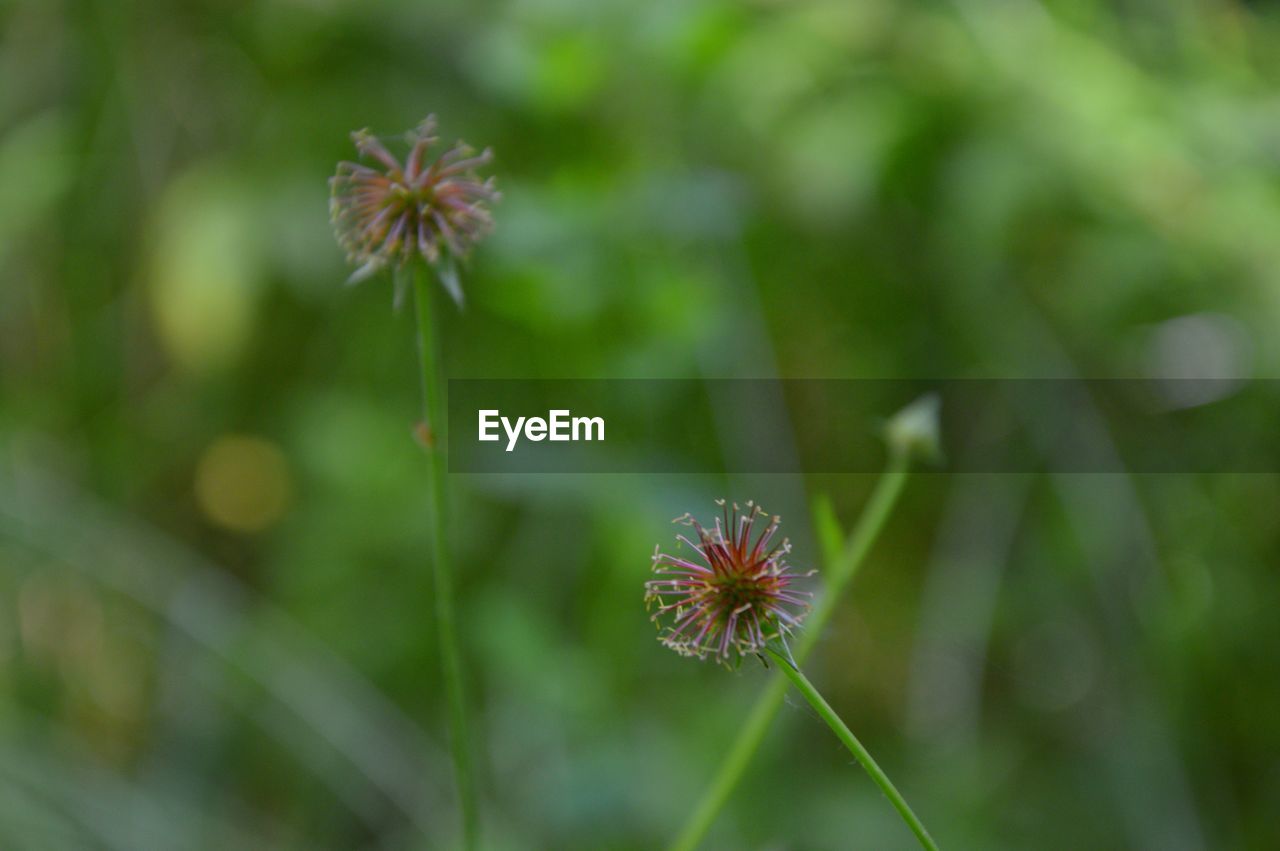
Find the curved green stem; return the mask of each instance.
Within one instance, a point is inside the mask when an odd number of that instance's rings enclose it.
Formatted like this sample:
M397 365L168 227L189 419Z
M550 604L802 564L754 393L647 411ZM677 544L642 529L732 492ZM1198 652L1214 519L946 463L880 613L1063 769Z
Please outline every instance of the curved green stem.
M416 315L425 429L422 433L427 455L431 490L430 513L433 553L432 565L438 638L446 697L449 707L450 740L461 816L464 849L475 849L478 845L479 825L474 778L472 773L468 723L461 658L456 633L452 574L448 533L448 497L444 407L432 312L433 287L425 265L415 262L411 271L397 274L412 274Z
M793 647L796 664L803 664L836 608L844 590L860 567L885 524L904 487L909 474L909 458L905 452L895 452L891 456L888 468L880 478L838 561L827 568L827 590L805 623L806 627ZM670 847L671 851L692 851L700 844L737 785L783 703L788 681L780 674L776 674L752 708L711 784Z
M888 777L857 738L802 672L791 664L789 660L771 648L766 648L766 652L773 658L782 672L802 694L818 714L828 725L890 801L924 848L930 851L938 851L938 847L920 820Z

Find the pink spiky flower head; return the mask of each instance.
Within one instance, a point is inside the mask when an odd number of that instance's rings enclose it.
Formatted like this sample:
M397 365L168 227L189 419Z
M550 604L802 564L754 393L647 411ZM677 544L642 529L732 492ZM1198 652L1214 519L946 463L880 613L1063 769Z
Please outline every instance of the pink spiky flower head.
M744 655L761 653L768 642L781 639L798 627L808 612L811 593L794 588L795 579L817 572L798 574L785 562L791 547L786 539L774 543L781 519L772 515L756 536L756 521L766 514L758 505L748 501L745 511L718 499L722 514L708 530L688 513L675 521L693 527L698 539L695 543L681 533L676 539L694 552L688 559L654 550L653 571L663 577L646 582L646 602L653 611L651 619L660 626L659 641L682 655L713 658L727 665L740 661Z
M481 181L475 170L493 159L490 148L478 153L460 141L432 162L427 159L428 149L437 141L435 116L429 116L405 136L410 148L403 164L365 128L351 135L360 156L373 161L377 167L353 162L340 162L331 181L330 215L337 241L357 268L349 280L356 283L388 267L403 266L418 258L435 267L442 283L457 302L463 301L454 263L466 258L471 248L492 229L493 221L487 205L500 199L493 177Z

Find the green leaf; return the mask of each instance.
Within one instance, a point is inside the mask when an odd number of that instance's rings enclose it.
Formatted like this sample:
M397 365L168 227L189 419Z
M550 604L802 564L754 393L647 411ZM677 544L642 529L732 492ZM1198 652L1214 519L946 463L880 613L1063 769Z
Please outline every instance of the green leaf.
M823 564L829 566L838 562L845 546L845 538L833 505L828 495L822 494L813 499L812 514L815 533L821 549Z

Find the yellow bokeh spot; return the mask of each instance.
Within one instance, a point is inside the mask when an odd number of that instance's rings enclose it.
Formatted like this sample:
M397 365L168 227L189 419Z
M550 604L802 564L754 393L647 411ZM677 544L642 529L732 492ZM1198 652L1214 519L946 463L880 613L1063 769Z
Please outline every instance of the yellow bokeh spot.
M258 256L250 205L232 175L210 167L183 176L168 187L160 203L154 230L149 286L150 305L158 336L170 358L181 368L194 373L215 370L234 361L246 344L252 331L259 280Z
M236 532L257 532L268 528L278 521L287 509L291 499L292 490L290 473L285 457L275 444L257 437L238 435L226 435L215 440L202 454L196 471L195 492L200 509L216 525Z

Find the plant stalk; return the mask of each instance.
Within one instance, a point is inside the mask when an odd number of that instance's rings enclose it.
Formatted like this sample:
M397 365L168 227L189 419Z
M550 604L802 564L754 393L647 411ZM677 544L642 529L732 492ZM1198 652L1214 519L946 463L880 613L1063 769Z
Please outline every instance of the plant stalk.
M421 433L426 452L431 493L430 510L433 556L432 570L439 647L446 698L449 705L449 727L452 757L462 825L463 847L469 851L478 848L479 826L476 789L471 761L469 729L460 651L457 639L449 533L449 511L446 452L446 435L441 374L432 312L433 286L425 264L413 263L411 269L396 274L412 274L425 429Z
M938 847L922 823L897 789L862 744L802 672L791 664L789 660L771 648L766 648L766 652L773 658L782 672L800 692L846 747L890 801L926 851L938 851Z
M796 664L803 664L836 608L844 590L857 572L890 516L909 476L909 457L905 450L891 453L888 466L881 476L838 561L828 569L826 591L807 620L806 627L792 648ZM779 672L774 675L745 720L711 784L671 845L669 851L693 851L702 841L737 785L784 702L788 680Z

